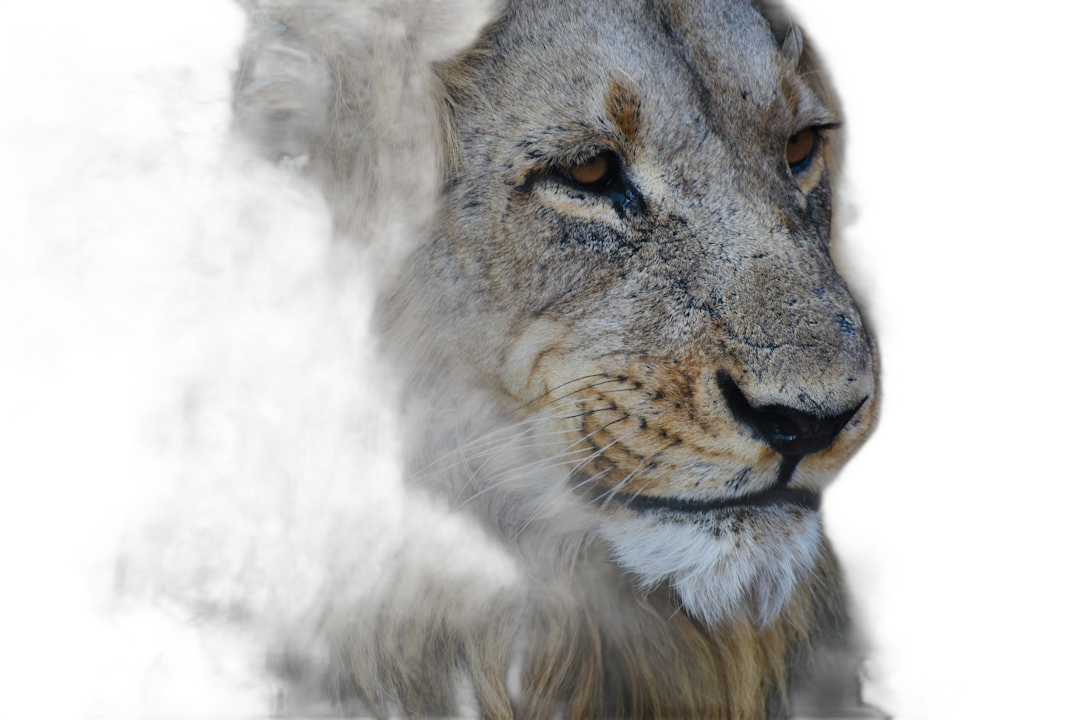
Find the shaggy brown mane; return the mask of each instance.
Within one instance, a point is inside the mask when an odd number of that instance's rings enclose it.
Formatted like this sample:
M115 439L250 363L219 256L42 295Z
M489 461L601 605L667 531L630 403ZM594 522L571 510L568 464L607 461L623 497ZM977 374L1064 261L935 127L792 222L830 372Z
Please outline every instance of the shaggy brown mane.
M235 301L254 315L273 305L283 309L282 326L267 338L230 337L213 350L161 417L156 432L170 480L158 503L132 527L127 555L132 597L234 620L288 697L294 715L394 718L760 718L786 705L792 678L813 665L811 645L837 632L838 585L829 561L764 632L747 620L711 629L678 611L678 602L664 587L647 595L628 581L600 546L585 547L567 587L545 587L529 577L501 547L460 520L403 493L381 378L374 363L372 302L452 174L458 157L454 100L475 90L468 59L484 52L485 35L497 21L500 3L491 0L375 2L336 0L321 2L282 1L260 9L289 28L284 40L311 56L312 63L266 54L279 65L255 68L257 73L292 76L297 85L276 85L249 98L232 149L238 162L255 152L311 156L296 185L314 204L310 215L279 199L227 219L223 233L235 238L216 302ZM819 55L808 40L803 70L817 93L835 107Z

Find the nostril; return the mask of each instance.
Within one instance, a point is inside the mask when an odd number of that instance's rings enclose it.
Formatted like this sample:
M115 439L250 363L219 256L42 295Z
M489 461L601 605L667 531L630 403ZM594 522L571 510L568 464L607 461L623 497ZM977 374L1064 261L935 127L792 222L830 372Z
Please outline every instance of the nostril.
M732 379L724 373L717 373L717 380L723 395L735 419L750 429L758 437L783 456L804 456L824 450L832 443L862 405L865 398L852 409L835 415L821 416L781 405L753 406Z
M793 443L806 435L806 430L795 419L781 411L775 410L773 411L752 411L748 419L758 427L766 436L769 442L773 444L780 443Z

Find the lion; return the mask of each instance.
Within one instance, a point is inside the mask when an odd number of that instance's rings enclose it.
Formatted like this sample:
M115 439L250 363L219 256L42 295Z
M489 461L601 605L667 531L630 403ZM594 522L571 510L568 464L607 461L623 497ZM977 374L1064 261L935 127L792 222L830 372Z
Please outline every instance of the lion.
M879 402L877 353L869 328L831 256L833 192L841 139L841 112L811 46L779 7L756 0L507 0L487 16L401 3L260 5L236 82L236 125L268 156L297 168L321 187L343 242L374 242L372 228L405 227L383 250L377 326L381 354L397 369L410 486L500 546L513 570L504 582L476 582L453 572L454 547L429 548L448 563L385 582L361 604L320 618L326 651L321 663L282 662L286 674L346 712L417 716L754 718L857 709L856 656L838 563L821 528L821 494L872 431Z

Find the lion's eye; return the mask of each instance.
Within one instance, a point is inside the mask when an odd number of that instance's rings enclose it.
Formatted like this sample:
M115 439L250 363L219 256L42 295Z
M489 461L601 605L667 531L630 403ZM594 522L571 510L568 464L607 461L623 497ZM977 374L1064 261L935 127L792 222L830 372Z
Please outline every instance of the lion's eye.
M591 202L605 198L611 202L616 212L621 216L629 212L634 213L642 212L645 207L643 198L625 172L624 164L613 151L603 151L582 162L573 165L558 167L550 173L550 177L559 183L570 188L572 192L580 201Z
M805 170L810 164L813 159L818 143L818 131L814 128L807 128L788 138L785 152L787 164L793 174L797 174Z
M570 179L583 186L590 186L595 185L607 178L614 168L614 161L610 153L602 153L584 162L570 167L566 171Z

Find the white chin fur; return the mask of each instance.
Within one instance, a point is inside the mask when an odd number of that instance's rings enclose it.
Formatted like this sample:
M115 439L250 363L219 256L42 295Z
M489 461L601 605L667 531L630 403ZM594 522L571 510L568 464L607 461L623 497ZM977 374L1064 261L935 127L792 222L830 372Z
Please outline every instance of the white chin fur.
M708 625L715 626L734 618L750 616L764 627L776 619L797 585L809 575L818 557L821 533L818 512L779 508L769 508L729 517L721 515L682 519L642 516L623 516L605 523L600 533L611 544L614 556L619 565L635 574L643 588L651 590L667 582L673 588L687 613Z

